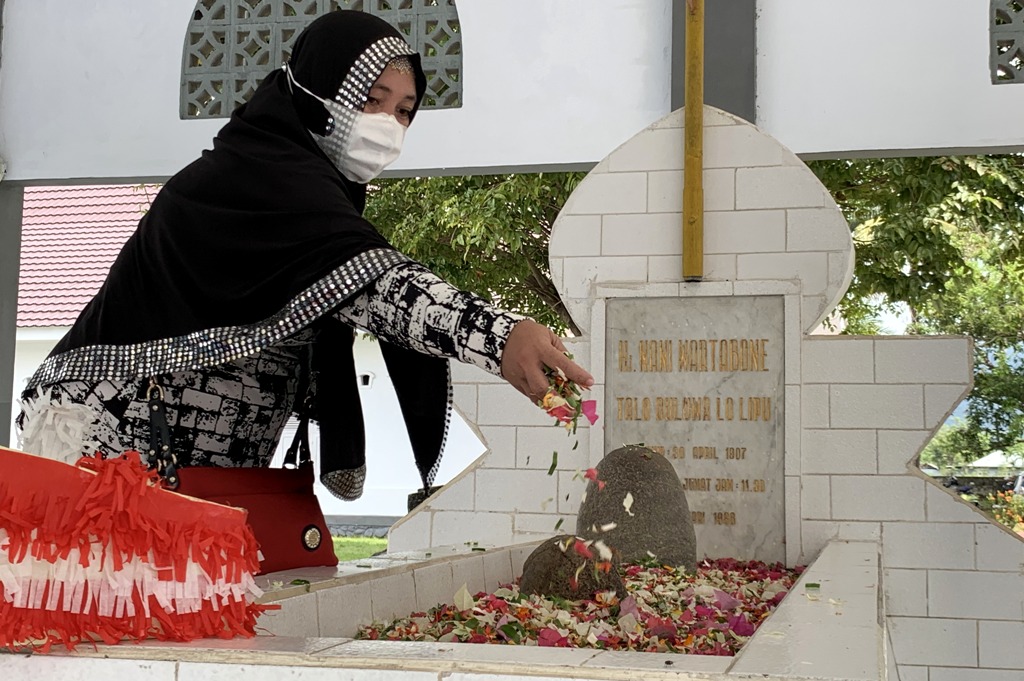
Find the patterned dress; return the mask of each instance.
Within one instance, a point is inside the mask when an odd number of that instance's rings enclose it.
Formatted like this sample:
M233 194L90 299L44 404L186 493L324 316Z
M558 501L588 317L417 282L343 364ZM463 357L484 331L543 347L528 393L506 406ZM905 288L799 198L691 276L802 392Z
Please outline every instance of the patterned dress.
M274 454L283 428L294 407L313 331L309 327L259 352L208 369L176 372L158 377L164 393L172 449L183 465L266 466ZM359 294L332 312L334 316L352 327L364 329L393 344L426 354L454 358L500 376L501 356L508 335L522 316L500 311L482 299L452 287L418 263L406 261L390 268ZM101 452L113 456L130 449L145 451L149 447L150 428L146 396L148 377L130 381L65 381L42 387L37 398L53 405L74 406L92 422L84 428L80 451L62 455L41 450L48 446L39 435L44 426L38 406L26 399L21 446L37 453L71 461L81 453ZM66 442L52 442L49 446L68 447ZM337 351L351 352L350 346Z

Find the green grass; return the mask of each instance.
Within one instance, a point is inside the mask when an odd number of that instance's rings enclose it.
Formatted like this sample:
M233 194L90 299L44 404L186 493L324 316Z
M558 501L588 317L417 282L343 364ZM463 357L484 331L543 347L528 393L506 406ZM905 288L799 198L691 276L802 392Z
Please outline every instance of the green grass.
M387 548L387 538L347 537L333 537L334 549L339 561L355 560L369 557Z

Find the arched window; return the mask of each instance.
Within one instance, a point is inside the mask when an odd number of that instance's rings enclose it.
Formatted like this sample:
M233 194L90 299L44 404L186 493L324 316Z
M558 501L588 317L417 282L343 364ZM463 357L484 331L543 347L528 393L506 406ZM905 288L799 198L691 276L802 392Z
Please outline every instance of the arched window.
M1024 0L990 0L990 63L992 83L996 84L1024 82Z
M412 46L420 52L429 84L422 108L454 108L462 105L461 67L461 34L455 0L198 0L187 30L183 53L179 114L182 119L228 117L235 107L246 101L264 77L288 59L292 44L303 28L324 13L341 9L365 11L383 18L401 31Z

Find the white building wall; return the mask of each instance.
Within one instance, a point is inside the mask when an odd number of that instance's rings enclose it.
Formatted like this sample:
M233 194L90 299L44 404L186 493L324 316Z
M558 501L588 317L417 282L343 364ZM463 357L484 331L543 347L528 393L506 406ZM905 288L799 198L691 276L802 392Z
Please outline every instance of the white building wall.
M837 152L880 157L887 151L909 150L923 156L930 150L954 149L1019 150L1024 142L1024 121L1011 113L1019 110L1024 99L1024 85L992 85L989 74L989 1L980 0L758 0L757 125L798 154L830 155Z
M916 455L971 387L971 341L960 337L845 337L808 335L845 292L853 271L851 232L837 207L811 172L789 151L739 120L707 108L705 116L705 281L681 283L682 112L677 112L650 126L604 159L570 197L552 232L551 264L562 298L585 335L570 349L590 367L597 381L592 395L603 405L605 302L610 297L781 295L785 301L785 525L787 563L811 562L830 540L873 541L880 545L883 589L893 658L902 680L999 681L1024 675L1024 542L930 481L915 467ZM561 518L561 531L571 531L583 486L573 471L594 465L620 443L604 442L602 424L582 430L580 450L569 456L564 432L507 386L468 370L459 375L464 404L471 405L491 452L391 531L389 551L420 547L427 536L434 546L468 541L498 545L552 536ZM548 477L552 449L559 449L559 469Z
M398 169L427 169L591 162L634 131L669 111L669 0L591 2L587 0L488 2L465 0L457 4L463 35L464 105L458 109L421 112L408 137ZM57 0L7 0L4 4L3 58L0 73L0 155L8 162L8 180L87 178L168 177L194 159L210 142L225 119L181 121L177 116L183 42L195 0L141 3L131 0L73 3Z
M17 330L13 387L12 392L14 402L7 426L9 427L11 447L16 448L18 441L14 424L14 419L20 410L18 406L19 396L24 389L28 380L66 331L65 327L39 327L35 328L21 328Z
M758 6L757 124L798 154L883 154L904 150L922 154L935 149L1016 150L1024 147L1024 122L1011 114L1024 108L1024 85L991 85L988 70L988 2L953 0L762 0ZM464 107L420 113L397 170L429 170L595 163L620 141L669 112L671 3L667 0L518 0L514 2L464 0L457 4L463 31ZM182 44L194 0L142 3L125 0L70 3L59 0L8 0L4 3L2 57L0 61L0 156L8 162L8 179L21 181L169 177L207 148L224 119L183 121L177 118Z

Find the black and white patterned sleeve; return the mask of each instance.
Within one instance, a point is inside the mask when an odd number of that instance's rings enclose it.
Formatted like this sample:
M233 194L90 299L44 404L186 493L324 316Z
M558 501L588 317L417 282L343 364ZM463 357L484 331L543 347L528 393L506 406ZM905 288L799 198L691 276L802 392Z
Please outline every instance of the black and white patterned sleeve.
M505 343L513 327L526 317L500 310L476 295L462 291L444 281L421 264L409 261L391 268L360 294L336 310L334 316L350 325L364 329L393 344L426 354L453 358L479 367L500 377L501 358Z

